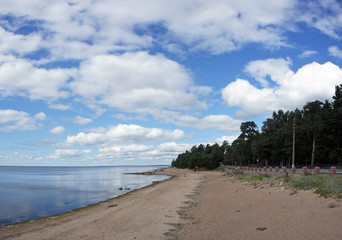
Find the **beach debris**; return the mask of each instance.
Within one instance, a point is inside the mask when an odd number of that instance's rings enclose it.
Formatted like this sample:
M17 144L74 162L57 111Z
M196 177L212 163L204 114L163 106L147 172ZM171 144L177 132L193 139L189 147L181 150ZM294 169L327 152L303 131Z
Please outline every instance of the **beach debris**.
M256 230L260 231L264 231L268 229L265 227L257 227Z
M152 170L154 171L139 172L132 172L126 173L124 174L137 175L155 175L156 174L158 170Z
M241 212L241 210L236 210L236 212Z
M290 192L290 195L293 195L298 193L298 191L296 190L294 190Z
M123 189L121 186L118 190L122 191Z
M125 190L129 190L131 189L127 187L125 188L123 189Z
M285 191L285 187L284 186L280 186L280 191L283 192Z
M328 208L333 208L337 207L336 203L332 203L334 202L328 204Z
M116 204L111 204L113 205L109 205L108 208L115 207L119 206Z

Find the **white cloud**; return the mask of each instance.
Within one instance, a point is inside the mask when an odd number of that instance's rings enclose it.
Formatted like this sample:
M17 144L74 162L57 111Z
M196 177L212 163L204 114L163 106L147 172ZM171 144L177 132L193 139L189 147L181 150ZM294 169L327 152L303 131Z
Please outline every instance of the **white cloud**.
M181 144L173 142L165 142L167 143L163 143L156 147L156 151L157 150L161 152L175 153L178 154L185 152L185 151L190 149L193 145L191 144Z
M15 34L11 32L5 31L1 26L0 29L0 54L10 54L15 53L21 55L31 52L37 49L38 47L39 42L42 40L39 35L33 34L25 35Z
M241 125L241 120L234 119L231 117L227 115L209 115L199 119L199 120L194 126L199 129L214 129L222 131L230 131L234 132L239 131L240 123Z
M4 110L0 110L0 131L9 132L19 130L35 130L41 127L41 125L35 120L43 120L46 118L42 119L39 118L41 118L43 113L40 113L33 117L29 114L25 112L8 109ZM37 115L41 117L36 117Z
M132 125L120 124L119 125L110 127L106 133L98 133L94 132L88 133L81 132L76 135L72 136L68 136L66 142L67 145L72 145L76 144L81 145L90 145L94 146L99 145L109 145L115 143L133 143L151 141L159 140L157 141L170 140L179 140L185 138L186 136L182 130L176 129L171 131L157 128L146 128L138 125L130 124Z
M4 20L2 22L10 32L5 32L6 39L13 38L13 43L6 40L7 45L18 42L25 47L25 51L32 51L39 47L49 49L50 53L47 58L51 60L58 59L83 59L88 56L102 54L109 52L137 50L148 47L157 42L171 51L182 52L182 46L186 46L193 51L206 51L217 54L238 49L243 43L254 42L261 43L267 46L276 47L286 45L282 35L286 28L291 29L291 22L294 18L292 10L295 6L295 2L291 0L278 1L264 0L255 1L215 0L210 2L193 0L183 1L152 0L147 4L141 1L111 1L107 0L93 1L75 1L71 4L61 1L51 3L33 0L27 1L12 0L1 3L0 14L11 15L14 20L10 23ZM23 25L32 20L36 22L37 28L34 33L24 36L12 33ZM160 28L156 33L152 28ZM9 45L4 51L13 48ZM50 37L41 37L48 33Z
M49 53L45 60L68 59L84 59L91 56L112 52L133 51L145 49L156 43L170 51L183 54L185 49L192 51L205 51L214 54L219 54L236 50L246 43L260 43L268 47L275 48L288 45L284 36L288 31L298 31L297 23L305 23L332 37L339 38L339 32L342 27L342 11L341 4L333 0L300 2L291 0L276 1L268 0L254 0L246 1L224 0L202 1L194 0L182 1L150 0L148 5L142 1L121 1L101 0L97 1L83 0L75 0L70 4L64 1L58 1L53 3L33 0L23 2L19 0L2 1L0 14L11 16L11 21L2 19L0 23L3 43L0 48L0 54L16 51L20 53L34 51L40 48L48 49ZM24 35L14 33L22 26L27 26L30 21L35 21L36 27L32 33ZM17 45L24 46L18 49Z
M306 22L308 25L317 29L331 37L338 39L340 39L340 32L342 28L342 6L339 1L331 0L323 0L319 1L299 1L299 7L296 14L298 21Z
M272 59L260 60L252 61L247 64L245 68L245 72L249 73L252 76L259 82L261 83L262 87L268 87L269 83L270 83L266 78L267 76L271 76L274 82L276 83L280 82L282 78L286 77L287 78L294 73L290 71L289 67L292 63L290 59L289 58L285 60L285 59L280 58L278 59L274 59L270 58Z
M71 119L73 123L81 125L84 125L92 122L93 120L88 118L84 118L79 116L74 117L76 118Z
M152 145L139 145L135 144L127 145L116 145L99 149L99 154L95 157L103 161L108 160L113 160L120 159L125 161L130 160L141 160L151 162L156 161L160 163L161 162L168 164L180 154L191 148L193 146L190 144L178 144L174 142L167 142L161 144L154 148Z
M141 145L134 144L130 145L118 145L110 147L102 148L104 149L99 149L100 153L108 155L107 154L119 153L120 154L129 153L144 152L153 150L153 146L151 145Z
M304 58L311 57L313 55L319 54L317 53L319 52L312 50L307 50L305 51L299 55L300 58Z
M50 133L54 135L61 135L65 132L65 128L62 126L58 126L50 130Z
M330 55L334 56L338 58L342 58L342 50L341 50L336 46L330 46L328 49Z
M237 139L239 135L235 135L237 136L222 136L222 137L215 140L215 142L221 145L222 145L223 141L228 141L228 142L230 145Z
M331 98L334 94L335 86L341 83L342 75L342 70L337 66L329 62L323 64L319 64L315 62L306 65L301 68L295 73L283 65L278 72L277 69L279 65L275 64L273 69L268 63L266 69L263 61L257 61L256 65L260 64L261 73L251 71L255 78L263 77L269 75L274 87L264 87L260 89L250 84L247 80L239 79L227 85L222 91L222 97L228 106L237 106L241 108L236 114L236 117L243 118L249 118L260 114L267 113L280 109L287 110L292 110L296 108L300 108L307 102L317 100L323 101ZM269 59L265 62L270 63ZM265 79L263 81L269 81Z
M69 110L70 108L70 106L61 104L49 104L49 108L53 109L62 110Z
M49 69L37 68L28 61L24 59L19 59L12 56L8 56L0 55L0 96L4 97L15 96L19 96L26 97L33 100L38 100L38 99L50 101L62 98L66 98L69 94L67 91L63 90L69 78L70 78L74 70L68 69Z
M47 116L46 115L45 113L41 112L35 115L34 116L35 119L40 120L45 120Z
M165 122L174 124L178 126L187 127L192 127L198 129L214 129L220 131L232 131L234 132L239 131L239 127L241 122L239 119L235 119L228 115L208 115L200 118L195 115L184 114L180 112L164 110L144 109L145 114L150 114L156 119L165 121Z
M69 149L58 149L52 154L47 156L47 159L71 159L83 157L84 155L88 155L88 154L92 153L92 150L86 149L87 150Z
M75 94L79 95L91 102L95 102L107 105L111 107L131 112L138 111L142 108L155 108L184 109L202 108L206 107L204 103L199 102L194 94L188 91L192 84L189 73L184 67L173 61L166 58L162 55L150 55L145 52L138 52L134 53L126 53L122 55L101 55L93 57L81 64L79 74L75 80L70 84Z

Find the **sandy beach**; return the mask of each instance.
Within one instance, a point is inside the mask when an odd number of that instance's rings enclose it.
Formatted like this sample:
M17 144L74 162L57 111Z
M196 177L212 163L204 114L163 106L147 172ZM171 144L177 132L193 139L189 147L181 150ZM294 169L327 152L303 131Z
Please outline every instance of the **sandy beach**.
M171 179L95 205L60 215L14 225L0 227L0 239L128 239L293 239L342 239L342 203L338 200L330 198L323 198L309 191L299 191L294 194L290 189L282 191L277 187L260 186L256 188L252 185L233 180L219 172L197 172L168 168L163 172L176 176Z

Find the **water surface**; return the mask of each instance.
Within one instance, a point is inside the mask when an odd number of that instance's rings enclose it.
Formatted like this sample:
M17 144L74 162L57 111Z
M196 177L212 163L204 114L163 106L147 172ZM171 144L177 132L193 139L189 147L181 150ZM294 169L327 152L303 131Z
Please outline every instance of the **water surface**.
M85 167L22 167L0 166L0 225L18 222L51 215L67 211L105 200L126 193L128 190L119 191L119 187L128 188L132 190L149 185L154 181L164 180L170 177L163 175L135 175L123 174L130 172L139 172L146 171L158 168L158 166L133 166Z

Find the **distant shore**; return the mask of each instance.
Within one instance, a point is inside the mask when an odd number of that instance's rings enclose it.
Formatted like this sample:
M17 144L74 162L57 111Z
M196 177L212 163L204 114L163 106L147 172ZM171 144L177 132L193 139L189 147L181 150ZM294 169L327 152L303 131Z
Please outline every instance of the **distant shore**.
M0 239L229 239L339 239L342 234L342 205L340 200L319 197L310 191L300 191L292 195L290 190L281 191L276 187L261 186L257 187L236 181L218 172L195 172L170 168L166 168L161 173L175 176L173 178L98 204L67 213L14 225L0 227Z

